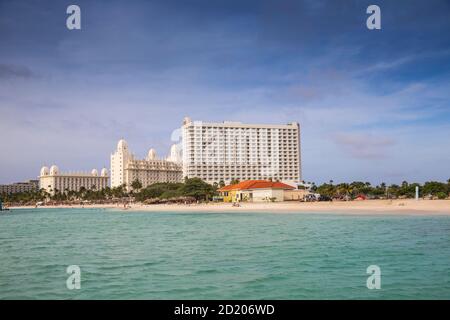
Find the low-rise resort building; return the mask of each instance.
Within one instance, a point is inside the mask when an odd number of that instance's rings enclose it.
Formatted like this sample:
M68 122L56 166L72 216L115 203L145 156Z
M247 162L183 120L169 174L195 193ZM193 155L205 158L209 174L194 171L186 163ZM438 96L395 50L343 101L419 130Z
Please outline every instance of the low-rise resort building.
M247 180L239 183L221 187L218 191L224 202L239 202L243 201L254 202L275 202L293 200L298 200L304 197L305 190L298 190L293 186L280 182L276 182L265 180Z
M100 176L95 168L90 172L60 172L56 165L53 165L49 168L45 166L41 168L39 179L40 188L45 190L50 194L54 195L56 192L79 191L83 188L87 190L100 190L109 186L109 180L108 171L106 168L102 168Z
M27 182L20 182L9 184L4 185L0 185L0 194L11 194L36 191L39 189L39 180L30 180Z

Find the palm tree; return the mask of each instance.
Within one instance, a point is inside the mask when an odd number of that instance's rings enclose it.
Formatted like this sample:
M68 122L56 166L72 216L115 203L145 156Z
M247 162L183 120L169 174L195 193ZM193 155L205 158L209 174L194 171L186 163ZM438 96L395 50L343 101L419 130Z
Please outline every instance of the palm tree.
M83 200L84 200L86 192L87 191L85 187L83 186L81 187L80 188L78 194L78 198L82 199Z
M71 190L70 189L67 193L69 200L74 200L73 198L75 197L76 193L75 191Z
M353 192L353 186L347 183L343 183L338 186L338 192L342 194L344 194L348 197L352 197L351 196Z
M106 198L110 198L112 195L112 191L110 187L108 185L107 187L103 189L105 197Z
M137 179L136 179L132 182L131 186L134 192L134 190L135 190L139 191L142 187L142 183Z

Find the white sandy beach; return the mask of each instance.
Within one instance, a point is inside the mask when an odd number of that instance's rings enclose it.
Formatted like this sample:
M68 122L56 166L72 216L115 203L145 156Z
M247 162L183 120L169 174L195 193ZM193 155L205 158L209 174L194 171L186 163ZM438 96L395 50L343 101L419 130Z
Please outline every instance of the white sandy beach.
M183 204L157 204L153 205L131 204L131 209L123 210L123 205L115 205L111 204L103 205L45 206L39 208L98 208L115 209L126 211L168 212L227 212L231 213L248 212L295 213L295 212L312 213L318 212L327 213L352 214L394 214L417 215L437 214L444 215L450 215L450 200L420 200L406 199L404 200L377 200L355 201L311 202L290 202L268 203L241 203L241 207L233 207L231 203L220 203L198 204L185 205Z

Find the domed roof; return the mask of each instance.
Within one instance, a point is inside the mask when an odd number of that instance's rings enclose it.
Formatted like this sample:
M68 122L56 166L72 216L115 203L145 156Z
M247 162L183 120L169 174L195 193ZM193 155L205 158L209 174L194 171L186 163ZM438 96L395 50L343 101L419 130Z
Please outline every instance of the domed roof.
M105 168L104 167L101 171L101 176L105 177L108 176L108 170Z
M50 170L49 174L52 175L58 175L59 171L58 167L56 165L52 165L50 168Z
M155 149L151 148L148 152L147 159L150 160L154 160L158 157L157 156Z
M191 123L192 121L190 117L185 117L183 120L183 125L185 125Z
M98 172L97 169L93 169L91 172L91 175L94 176L98 176Z
M118 143L117 148L119 150L123 150L128 148L127 142L123 139L120 139Z
M45 176L49 174L49 168L45 166L43 166L40 171L40 176Z
M179 149L179 146L176 144L175 144L171 146L170 151L170 155L168 159L169 161L176 162L181 162L181 157Z

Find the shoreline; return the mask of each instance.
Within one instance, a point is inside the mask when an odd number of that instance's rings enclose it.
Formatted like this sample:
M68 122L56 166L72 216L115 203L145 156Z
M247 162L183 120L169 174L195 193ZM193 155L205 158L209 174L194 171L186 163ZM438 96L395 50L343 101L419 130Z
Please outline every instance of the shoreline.
M450 200L428 200L401 199L397 200L375 200L353 201L313 202L295 202L259 203L247 203L243 202L240 207L233 207L231 203L185 204L156 204L152 205L136 204L131 204L129 209L123 209L123 205L109 204L75 205L45 206L36 207L36 209L79 208L87 209L92 208L111 209L126 212L182 212L199 213L203 212L232 213L246 212L277 213L322 213L350 215L360 214L401 215L450 215ZM10 207L10 209L34 209L36 206L21 206L19 207Z

